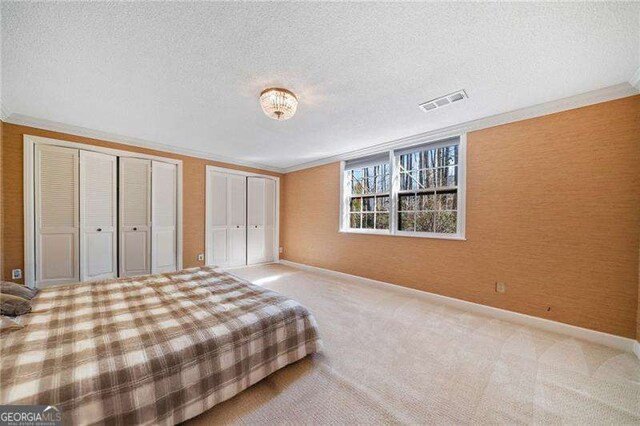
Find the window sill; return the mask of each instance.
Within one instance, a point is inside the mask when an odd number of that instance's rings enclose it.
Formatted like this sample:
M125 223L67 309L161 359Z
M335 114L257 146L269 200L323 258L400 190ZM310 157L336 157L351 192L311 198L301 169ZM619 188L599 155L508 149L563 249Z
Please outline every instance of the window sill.
M427 234L429 233L421 234L423 233L405 232L399 231L395 233L392 233L388 231L380 230L366 230L344 229L340 229L339 233L349 234L372 235L378 235L394 237L424 238L435 239L466 241L466 237L456 234Z

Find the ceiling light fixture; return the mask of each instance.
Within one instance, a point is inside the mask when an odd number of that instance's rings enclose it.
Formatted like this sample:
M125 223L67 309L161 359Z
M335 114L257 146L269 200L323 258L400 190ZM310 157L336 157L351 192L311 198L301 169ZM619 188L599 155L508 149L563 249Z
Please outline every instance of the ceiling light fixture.
M263 90L260 96L260 104L265 114L269 117L276 120L286 120L292 117L297 110L298 100L295 94L287 89L279 88L268 88Z

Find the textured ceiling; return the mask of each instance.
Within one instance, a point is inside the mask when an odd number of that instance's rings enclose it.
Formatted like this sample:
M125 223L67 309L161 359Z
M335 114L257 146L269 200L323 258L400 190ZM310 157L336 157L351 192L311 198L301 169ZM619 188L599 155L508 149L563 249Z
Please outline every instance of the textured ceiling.
M640 64L640 3L464 3L48 3L2 2L2 107L6 114L18 114L276 167L286 167L419 133L628 81ZM296 117L283 123L269 119L261 112L257 98L263 87L283 86L299 94L300 103ZM416 107L419 103L464 88L471 99L427 114Z

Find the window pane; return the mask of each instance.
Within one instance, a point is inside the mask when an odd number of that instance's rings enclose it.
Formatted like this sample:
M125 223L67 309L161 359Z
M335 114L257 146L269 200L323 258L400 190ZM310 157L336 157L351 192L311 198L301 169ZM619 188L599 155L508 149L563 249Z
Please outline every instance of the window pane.
M362 228L365 229L373 229L374 227L374 222L375 216L374 218L374 213L363 213L362 222Z
M435 210L435 194L417 194L416 199L416 204L417 210Z
M438 166L447 166L454 165L458 164L458 145L453 145L455 146L451 146L438 149Z
M412 162L411 158L411 154L405 154L400 156L399 161L401 171L402 169L411 170L413 162Z
M351 214L350 215L350 228L360 228L361 226L361 214L359 213L353 213Z
M362 206L363 206L363 211L374 211L375 209L375 197L364 197Z
M376 216L376 229L389 229L389 214L387 213L377 213Z
M415 210L415 195L413 194L402 194L398 196L399 204L399 211L410 211Z
M416 215L416 232L433 232L434 228L434 214L436 213L430 212L417 212Z
M436 187L436 170L432 169L428 169L419 171L419 177L422 190L423 189L431 189Z
M453 187L457 186L457 166L451 166L437 169L438 187Z
M363 188L362 193L365 194L369 194L373 191L371 190L372 186L375 187L375 178L371 177L364 177L362 181L362 186Z
M401 190L414 190L419 189L418 180L419 175L417 171L415 171L408 173L401 173Z
M442 233L449 233L451 234L456 233L457 229L456 227L457 219L457 212L438 212L436 217L435 232Z
M414 231L415 227L415 214L412 212L408 213L399 213L398 230L403 231Z
M362 198L351 198L350 205L350 211L353 212L357 212L361 211L362 203Z
M436 204L438 210L457 210L457 193L447 193L445 194L437 194L436 199L437 200Z
M362 181L361 179L357 179L353 176L351 183L351 191L353 195L358 195L363 193L363 186Z
M351 173L352 178L358 180L362 180L363 176L363 170L361 169L354 169L356 170L352 170Z
M389 192L389 176L387 175L383 175L381 176L377 176L376 179L376 192L378 193L382 193Z
M389 196L379 196L377 197L376 198L376 211L389 211Z

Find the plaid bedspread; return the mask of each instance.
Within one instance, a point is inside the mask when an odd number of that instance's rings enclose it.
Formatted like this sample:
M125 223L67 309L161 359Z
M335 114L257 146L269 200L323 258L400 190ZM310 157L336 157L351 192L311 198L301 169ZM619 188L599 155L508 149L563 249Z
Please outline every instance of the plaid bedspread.
M33 312L21 318L24 328L16 331L5 330L0 336L0 404L27 404L54 405L62 409L64 421L76 424L175 424L197 415L240 392L280 368L319 350L321 345L315 320L306 308L285 296L251 284L213 268L204 267L156 275L52 287L42 290L34 300Z

